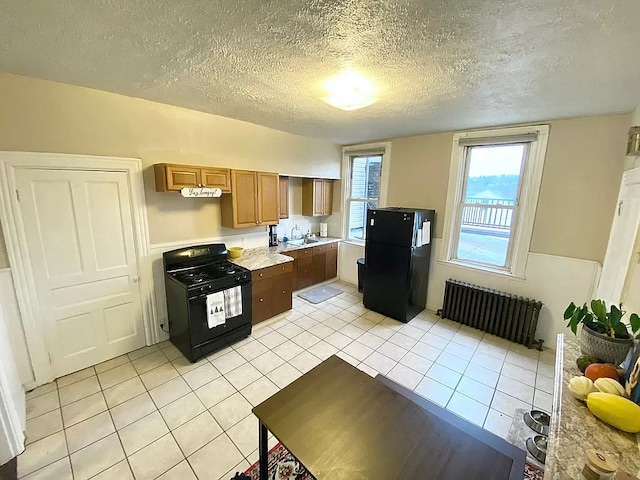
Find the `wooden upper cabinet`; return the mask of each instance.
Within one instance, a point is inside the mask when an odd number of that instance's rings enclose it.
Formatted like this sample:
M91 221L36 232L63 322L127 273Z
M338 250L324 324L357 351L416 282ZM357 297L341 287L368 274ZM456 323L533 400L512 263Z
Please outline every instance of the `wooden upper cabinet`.
M258 194L258 186L256 172L250 171L232 170L231 175L231 179L232 195L223 195L222 200L222 221L223 225L233 228L254 227L259 225Z
M324 180L322 185L323 209L324 215L328 215L332 214L333 200L333 180Z
M155 164L154 168L156 187L156 191L160 192L175 191L179 191L183 188L193 188L204 187L219 188L226 193L230 192L230 170L218 168L176 164Z
M259 222L264 225L274 224L278 224L280 216L279 183L279 177L277 173L269 173L257 172L258 184Z
M203 168L201 171L201 181L204 187L215 188L220 188L224 192L230 192L231 188L230 173L229 169L209 168Z
M277 224L279 219L279 185L278 174L239 170L231 170L231 195L222 195L222 225L226 227L237 228L255 227L260 225Z
M285 219L289 218L289 177L280 176L279 179L280 194L279 201L280 208L279 209L279 219Z
M302 212L304 216L324 216L332 214L333 192L333 180L323 179L303 179Z

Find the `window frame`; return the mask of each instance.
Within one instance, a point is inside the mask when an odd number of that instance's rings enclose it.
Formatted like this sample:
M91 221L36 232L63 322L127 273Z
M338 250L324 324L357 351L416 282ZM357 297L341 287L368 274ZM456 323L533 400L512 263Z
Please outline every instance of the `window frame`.
M439 262L512 277L524 278L538 200L548 141L549 125L532 125L534 126L515 127L454 133L443 235L443 245ZM522 168L515 207L513 211L511 232L505 268L456 258L462 219L462 209L464 202L469 163L469 151L473 146L523 143L522 136L537 134L535 140L527 142L525 159ZM461 140L466 141L470 145L460 145ZM487 143L488 138L496 141ZM478 143L472 144L475 139Z
M380 142L378 143L362 144L343 147L343 157L342 174L343 190L342 207L343 214L342 237L344 242L363 246L366 241L353 238L349 238L349 225L351 201L358 201L367 202L372 200L377 202L378 208L386 206L386 202L388 187L388 180L391 157L391 142ZM381 168L379 190L379 194L377 199L371 199L351 198L351 192L352 188L353 160L354 157L376 156L381 155Z

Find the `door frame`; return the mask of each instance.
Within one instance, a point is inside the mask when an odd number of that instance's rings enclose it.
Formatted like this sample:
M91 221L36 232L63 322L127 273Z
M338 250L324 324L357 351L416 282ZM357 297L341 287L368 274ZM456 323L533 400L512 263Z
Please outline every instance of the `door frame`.
M41 306L36 291L36 287L31 258L29 252L21 205L18 199L16 173L17 169L83 170L88 171L123 172L127 174L134 234L136 260L140 277L140 297L146 345L151 345L159 342L159 331L153 320L156 316L156 310L151 261L149 251L149 236L141 159L88 155L49 153L11 152L0 152L0 222L3 228L9 261L24 332L34 374L36 386L53 381L53 372L44 336L42 332L39 310Z
M624 201L631 198L640 198L640 167L623 172L622 179L613 217L612 224L602 269L596 293L596 298L603 298L608 301L618 303L624 300L630 281L631 268L634 254L638 253L637 248L640 242L640 236L637 228L635 234L634 245L630 245L632 252L626 252L617 245L612 245L612 238L616 224L616 219L620 208L624 208ZM626 272L624 278L618 278L612 281L607 274L607 270L604 270L611 264L626 264ZM635 221L640 225L640 218L636 218Z

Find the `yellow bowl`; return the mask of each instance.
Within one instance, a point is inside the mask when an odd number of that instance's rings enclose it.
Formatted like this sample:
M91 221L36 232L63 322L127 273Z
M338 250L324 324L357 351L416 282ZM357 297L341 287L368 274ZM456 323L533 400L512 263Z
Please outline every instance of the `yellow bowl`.
M243 253L244 249L243 247L229 247L228 250L228 257L231 259L237 259L241 257Z

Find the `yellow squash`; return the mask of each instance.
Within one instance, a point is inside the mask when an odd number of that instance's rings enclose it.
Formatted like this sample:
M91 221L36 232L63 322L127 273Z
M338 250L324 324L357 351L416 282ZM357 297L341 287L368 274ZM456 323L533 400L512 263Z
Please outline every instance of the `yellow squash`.
M631 433L636 433L640 432L640 406L633 402L620 396L601 392L595 392L589 394L587 398L587 406L593 415L612 426L623 431Z

